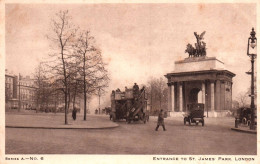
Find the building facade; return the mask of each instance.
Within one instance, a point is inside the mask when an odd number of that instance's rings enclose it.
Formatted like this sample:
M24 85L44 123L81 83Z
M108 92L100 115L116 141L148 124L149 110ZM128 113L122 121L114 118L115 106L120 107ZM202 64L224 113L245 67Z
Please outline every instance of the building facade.
M8 70L5 70L5 106L6 110L17 109L18 109L18 105L19 101L18 100L18 96L17 87L18 77L14 75L13 74L8 72Z
M21 75L17 76L12 73L8 72L8 70L5 70L5 106L6 110L13 110L17 109L21 110L30 109L35 109L36 107L36 101L35 96L37 88L36 88L35 84L35 80L30 78L29 76L23 77Z
M20 75L19 77L18 86L18 92L20 103L20 107L23 111L24 110L36 109L36 94L37 88L35 84L35 80L31 78L28 76L24 77Z

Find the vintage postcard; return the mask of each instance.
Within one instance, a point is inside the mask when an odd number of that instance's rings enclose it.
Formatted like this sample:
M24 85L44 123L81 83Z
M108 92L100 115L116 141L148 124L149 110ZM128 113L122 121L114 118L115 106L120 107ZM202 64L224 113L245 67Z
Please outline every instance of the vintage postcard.
M169 163L259 163L257 140L258 101L257 92L258 85L257 42L260 31L257 25L259 13L259 1L247 1L218 2L208 1L164 1L160 2L138 1L131 2L119 1L23 1L9 1L1 1L0 20L1 98L1 150L0 163Z

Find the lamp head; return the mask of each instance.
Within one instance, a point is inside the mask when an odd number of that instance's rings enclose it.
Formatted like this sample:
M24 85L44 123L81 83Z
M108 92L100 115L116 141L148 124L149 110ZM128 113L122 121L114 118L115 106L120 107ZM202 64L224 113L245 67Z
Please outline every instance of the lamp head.
M256 46L256 36L255 38L256 32L255 33L254 28L252 28L252 30L250 34L251 35L250 39L251 41L250 46L254 49Z

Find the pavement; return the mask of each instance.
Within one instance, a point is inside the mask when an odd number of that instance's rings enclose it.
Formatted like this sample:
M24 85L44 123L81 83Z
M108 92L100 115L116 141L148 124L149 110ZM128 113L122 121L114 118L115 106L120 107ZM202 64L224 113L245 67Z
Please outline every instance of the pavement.
M83 114L77 114L77 119L74 121L72 118L71 113L67 114L68 123L69 124L65 125L65 117L64 113L35 113L35 112L11 113L6 112L5 118L6 122L6 127L9 128L29 128L50 129L99 129L114 128L119 126L119 125L109 120L109 116L105 115L91 115L87 114L87 118L85 122L83 119Z
M231 130L235 130L234 131L246 133L257 134L257 127L255 130L251 130L249 126L245 125L239 125L238 128L232 127Z

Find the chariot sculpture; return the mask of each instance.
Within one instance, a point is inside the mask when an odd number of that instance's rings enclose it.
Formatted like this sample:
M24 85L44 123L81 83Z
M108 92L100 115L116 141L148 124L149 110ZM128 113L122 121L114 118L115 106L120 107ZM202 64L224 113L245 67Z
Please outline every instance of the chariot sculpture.
M206 31L205 31L199 35L198 36L197 32L194 32L195 38L196 36L197 43L195 43L195 49L189 42L187 45L187 49L186 47L185 53L188 53L189 55L189 57L195 57L206 56L206 43L201 40L205 39L202 37L205 35Z

